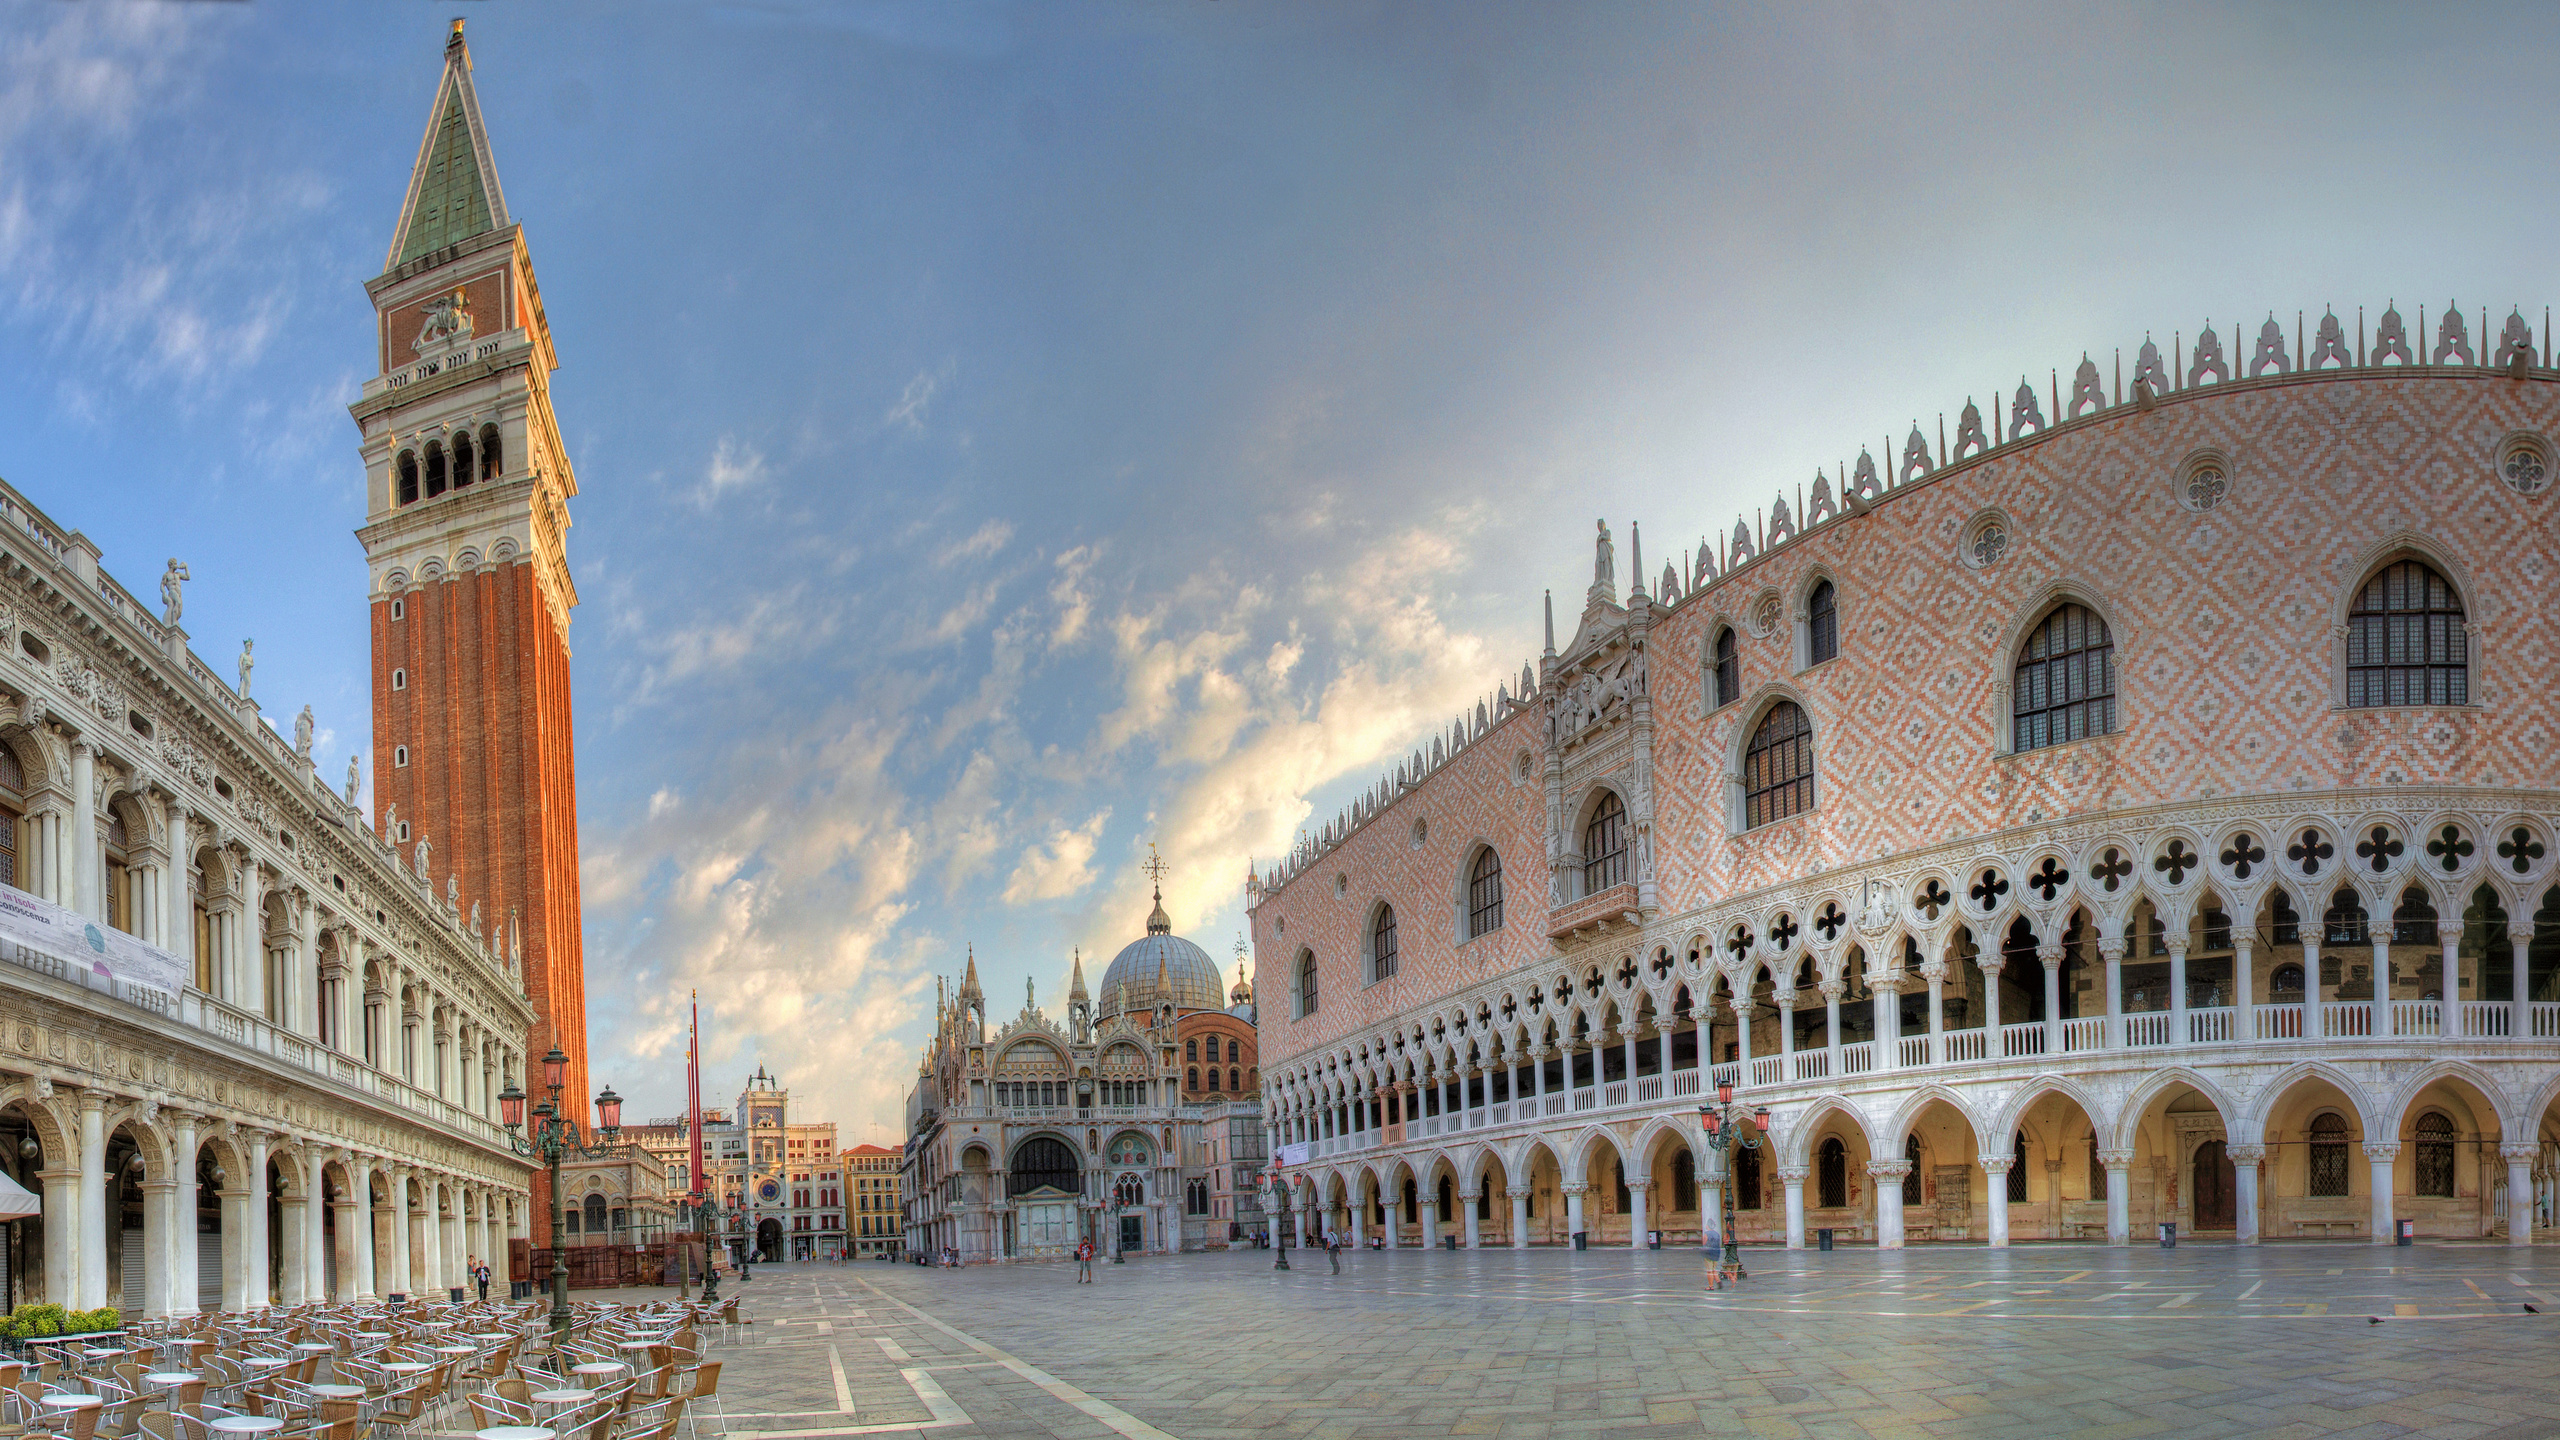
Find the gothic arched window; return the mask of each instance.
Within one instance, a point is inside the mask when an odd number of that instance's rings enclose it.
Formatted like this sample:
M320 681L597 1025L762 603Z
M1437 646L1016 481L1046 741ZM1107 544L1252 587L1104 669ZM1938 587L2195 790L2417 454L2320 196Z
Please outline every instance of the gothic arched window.
M1711 681L1713 704L1718 707L1733 703L1740 697L1738 641L1735 631L1728 626L1719 630L1714 642Z
M1695 1181L1694 1156L1684 1147L1672 1159L1673 1198L1672 1209L1676 1212L1691 1212L1697 1210L1697 1191Z
M607 1202L600 1193L587 1196L584 1204L586 1232L592 1234L606 1233L608 1227Z
M430 441L425 450L425 477L424 494L430 498L444 493L447 487L447 456L440 443Z
M1762 1208L1763 1187L1762 1178L1762 1153L1760 1147L1737 1146L1732 1153L1735 1194L1735 1207L1739 1210L1757 1210Z
M2017 1131L2014 1136L2012 1164L2006 1177L2006 1199L2012 1203L2025 1203L2028 1199L2028 1143L2023 1131Z
M1921 1203L1923 1192L1923 1148L1915 1133L1906 1140L1906 1158L1910 1167L1901 1182L1903 1203L1907 1206L1916 1206Z
M1588 897L1627 880L1627 863L1624 807L1616 793L1604 791L1598 805L1584 829L1582 840L1584 860L1584 894Z
M396 503L405 505L417 501L420 497L419 469L415 452L403 449L396 460Z
M1311 951L1303 951L1297 967L1297 1009L1301 1017L1315 1013L1318 1007L1318 982L1316 958Z
M1754 828L1810 811L1813 803L1813 751L1810 723L1798 704L1782 699L1768 709L1751 736L1743 765L1744 828Z
M2083 605L2067 603L2056 606L2030 633L2016 660L2012 694L2012 750L2021 752L2115 731L2116 680L2111 631L2103 618Z
M2349 1194L2348 1131L2345 1121L2337 1114L2324 1114L2315 1119L2309 1128L2309 1195L2343 1197Z
M1392 906L1380 905L1371 930L1372 982L1392 977L1396 972L1398 955L1397 919Z
M484 482L496 479L503 471L502 443L499 430L494 424L482 429L479 456L480 477Z
M1472 939L1501 928L1503 921L1503 895L1501 863L1497 853L1488 847L1480 852L1471 866L1468 883L1468 937Z
M2440 1112L2430 1112L2419 1119L2415 1126L2415 1194L2426 1197L2451 1198L2455 1196L2455 1136L2451 1121Z
M2468 642L2463 604L2457 592L2441 575L2417 560L2404 560L2385 567L2365 583L2350 610L2346 641L2346 706L2353 708L2414 705L2468 705Z
M1824 580L1817 584L1809 596L1807 624L1807 665L1818 665L1837 657L1837 639L1836 592L1831 582Z

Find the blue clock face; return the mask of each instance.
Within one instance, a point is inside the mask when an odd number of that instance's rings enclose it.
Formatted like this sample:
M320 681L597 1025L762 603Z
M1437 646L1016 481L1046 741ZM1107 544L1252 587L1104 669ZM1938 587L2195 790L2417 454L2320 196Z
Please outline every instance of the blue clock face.
M767 1179L760 1184L758 1193L763 1200L770 1202L777 1200L780 1193L780 1187L777 1181Z

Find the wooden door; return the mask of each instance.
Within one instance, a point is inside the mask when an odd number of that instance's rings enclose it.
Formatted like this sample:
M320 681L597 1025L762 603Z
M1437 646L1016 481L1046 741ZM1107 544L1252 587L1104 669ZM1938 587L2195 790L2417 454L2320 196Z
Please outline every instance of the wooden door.
M2236 1173L2223 1140L2211 1140L2199 1145L2194 1155L2192 1190L2194 1225L2197 1230L2227 1230L2235 1228Z

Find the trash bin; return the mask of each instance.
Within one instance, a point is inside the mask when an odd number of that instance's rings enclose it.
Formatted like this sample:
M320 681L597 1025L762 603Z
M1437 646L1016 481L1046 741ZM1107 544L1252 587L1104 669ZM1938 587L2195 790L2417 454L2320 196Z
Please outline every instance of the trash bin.
M1662 1248L1662 1232L1658 1230L1648 1230L1647 1235L1647 1249L1657 1251Z
M1587 1232L1577 1231L1572 1233L1572 1242L1574 1250L1582 1251L1587 1249Z
M449 1303L458 1305L464 1302L465 1292L464 1287L448 1287Z
M1452 1234L1441 1236L1442 1248L1453 1252L1459 1249L1459 1236Z
M1817 1230L1818 1248L1820 1252L1831 1252L1834 1247L1834 1231L1830 1228L1821 1228Z
M2415 1221L2411 1219L2398 1219L2396 1223L2396 1245L2405 1247L2413 1245L2415 1231Z
M2175 1249L2177 1244L2177 1228L2175 1222L2163 1222L2158 1226L2160 1249Z
M404 1292L394 1292L384 1296L386 1303L394 1307L404 1306L409 1296Z

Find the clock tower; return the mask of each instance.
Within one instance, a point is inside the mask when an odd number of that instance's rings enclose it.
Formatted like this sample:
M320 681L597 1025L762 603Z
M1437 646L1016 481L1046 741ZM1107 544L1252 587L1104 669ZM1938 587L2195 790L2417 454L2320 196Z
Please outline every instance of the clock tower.
M576 595L565 551L575 479L552 413L548 379L557 363L523 229L508 212L473 85L471 55L454 20L427 124L382 274L365 285L377 311L377 371L353 406L367 478L367 522L358 534L369 564L376 821L413 865L422 853L436 893L457 877L461 894L487 899L481 922L493 945L516 959L538 1016L510 1080L540 1098L540 1058L555 1044L569 1057L563 1108L590 1123L568 639ZM535 1244L547 1243L547 1197L536 1196Z

